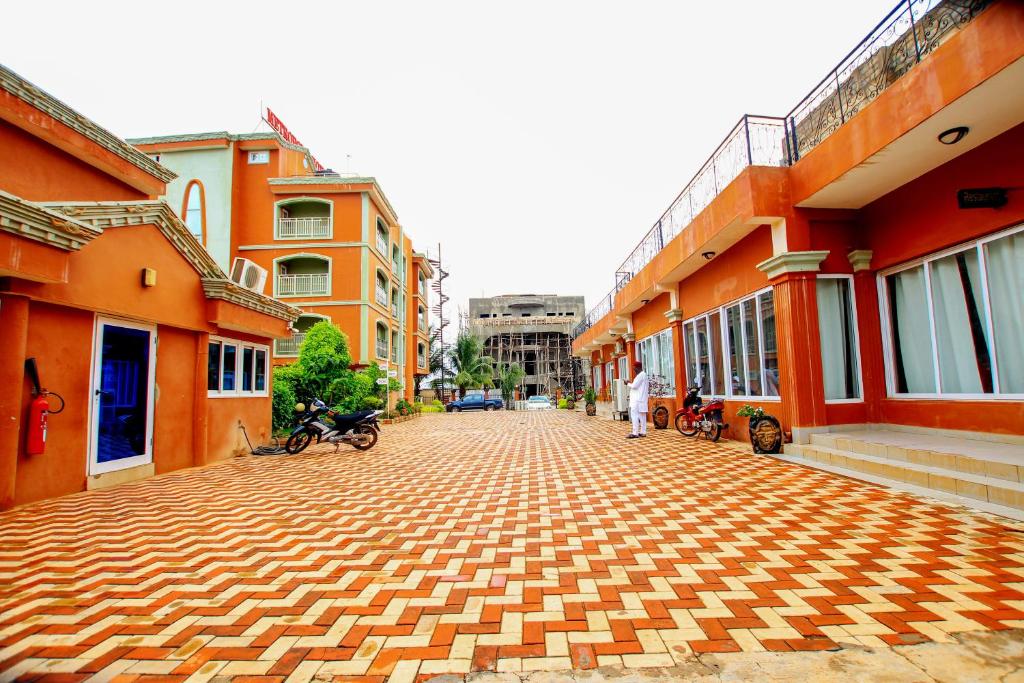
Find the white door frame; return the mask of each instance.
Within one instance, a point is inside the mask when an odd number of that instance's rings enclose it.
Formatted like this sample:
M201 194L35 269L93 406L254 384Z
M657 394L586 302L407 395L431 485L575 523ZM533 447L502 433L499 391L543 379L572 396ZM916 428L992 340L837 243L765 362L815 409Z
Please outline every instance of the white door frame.
M153 439L155 408L155 377L157 342L157 328L155 324L141 323L97 315L94 326L91 382L90 380L89 453L87 464L87 473L91 476L153 463ZM108 325L150 332L150 343L147 386L148 386L146 440L147 448L145 454L103 463L97 462L100 412L99 408L101 396L97 393L100 389L102 380L102 333L104 325Z

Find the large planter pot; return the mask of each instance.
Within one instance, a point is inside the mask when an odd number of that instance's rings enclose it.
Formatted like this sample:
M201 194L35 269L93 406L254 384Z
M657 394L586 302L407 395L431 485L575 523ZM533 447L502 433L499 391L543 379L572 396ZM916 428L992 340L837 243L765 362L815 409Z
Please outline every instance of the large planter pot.
M775 454L781 452L783 437L781 426L777 418L770 415L765 415L759 418L750 418L748 426L750 439L754 453Z
M654 399L654 405L651 411L651 420L655 429L665 429L669 426L671 414L670 408L666 401L659 399Z
M596 404L592 403L587 403L586 408L586 414L589 416L596 416L597 412Z

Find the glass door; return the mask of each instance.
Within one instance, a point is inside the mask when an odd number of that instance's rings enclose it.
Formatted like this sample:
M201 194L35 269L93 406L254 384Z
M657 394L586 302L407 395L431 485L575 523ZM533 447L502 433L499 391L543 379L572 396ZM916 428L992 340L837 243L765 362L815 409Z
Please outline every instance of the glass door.
M154 382L156 342L155 326L98 318L94 346L92 397L92 426L89 473L93 475L151 463L154 404Z

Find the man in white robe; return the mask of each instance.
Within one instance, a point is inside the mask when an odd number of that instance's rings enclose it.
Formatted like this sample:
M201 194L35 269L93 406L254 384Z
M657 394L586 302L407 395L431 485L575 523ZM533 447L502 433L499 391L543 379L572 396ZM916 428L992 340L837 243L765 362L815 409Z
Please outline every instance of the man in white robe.
M640 362L635 362L634 367L634 379L629 385L629 409L632 425L632 433L626 438L638 438L646 436L647 419L649 396L649 382L647 374Z

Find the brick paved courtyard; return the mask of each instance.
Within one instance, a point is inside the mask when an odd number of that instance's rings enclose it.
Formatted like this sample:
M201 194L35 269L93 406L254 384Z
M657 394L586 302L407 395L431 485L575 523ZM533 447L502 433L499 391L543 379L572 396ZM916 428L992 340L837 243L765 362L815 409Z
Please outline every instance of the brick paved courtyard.
M839 646L883 647L950 638L951 633L1024 627L1024 525L931 502L717 445L683 439L674 432L653 432L646 440L626 441L624 425L563 412L540 414L506 413L427 416L384 430L379 446L367 453L329 448L294 457L254 457L33 505L0 514L0 679L52 680L203 680L230 675L293 681L347 677L404 680L480 670L523 672L616 665L631 667L672 666L704 653L833 649Z

